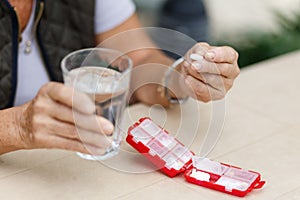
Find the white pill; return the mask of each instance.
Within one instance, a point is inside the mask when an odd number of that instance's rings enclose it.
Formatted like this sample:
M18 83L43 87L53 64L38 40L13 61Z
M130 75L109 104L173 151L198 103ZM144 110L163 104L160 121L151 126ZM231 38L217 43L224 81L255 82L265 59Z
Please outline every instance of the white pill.
M190 59L197 61L199 61L203 59L203 56L202 56L198 54L191 54L190 57Z
M205 181L209 182L210 178L210 174L204 172L198 171L197 171L193 169L191 174L190 176L196 179L201 181Z

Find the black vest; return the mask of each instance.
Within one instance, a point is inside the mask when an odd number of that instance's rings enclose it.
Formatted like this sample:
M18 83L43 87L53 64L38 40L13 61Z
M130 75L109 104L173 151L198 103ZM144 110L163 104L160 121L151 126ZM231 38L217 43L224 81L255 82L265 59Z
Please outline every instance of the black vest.
M91 47L95 46L94 23L94 0L37 0L35 20L39 20L36 29L36 36L47 71L52 81L62 81L62 75L60 67L60 62L63 57L70 52L78 49ZM17 79L17 63L18 57L19 29L18 20L15 11L10 5L7 0L1 0L0 3L0 109L7 108L13 106L16 91ZM38 19L40 14L41 14L40 20Z

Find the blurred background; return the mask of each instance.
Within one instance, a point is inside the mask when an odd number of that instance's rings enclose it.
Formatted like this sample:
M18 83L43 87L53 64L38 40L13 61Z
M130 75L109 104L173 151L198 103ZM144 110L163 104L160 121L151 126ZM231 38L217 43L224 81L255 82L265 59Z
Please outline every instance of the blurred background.
M300 49L300 0L286 0L282 1L274 0L182 0L134 0L137 6L137 10L144 26L156 26L163 27L179 31L188 35L197 41L206 41L213 45L228 45L233 47L240 53L239 63L240 67L244 67L260 61L280 55L295 50Z

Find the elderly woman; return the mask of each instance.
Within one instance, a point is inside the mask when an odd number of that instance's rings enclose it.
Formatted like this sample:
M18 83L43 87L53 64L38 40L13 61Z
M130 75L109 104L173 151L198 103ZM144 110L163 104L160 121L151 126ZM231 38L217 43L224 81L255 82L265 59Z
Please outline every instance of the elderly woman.
M231 87L239 72L237 63L238 53L229 47L213 47L205 43L199 43L194 46L186 53L184 62L178 64L176 71L181 74L183 78L168 77L168 87L173 89L166 95L162 95L160 84L147 84L147 80L154 77L158 83L165 78L165 74L155 68L150 66L154 63L169 67L174 61L157 48L139 48L143 46L154 46L151 41L143 31L130 31L141 27L140 23L136 14L134 4L129 0L95 0L83 1L65 0L61 1L47 0L2 0L0 4L0 23L1 29L0 54L0 154L22 149L47 148L55 148L88 153L88 149L96 152L103 149L107 144L103 138L112 132L114 128L110 122L101 116L95 116L93 108L94 104L87 96L79 92L73 92L72 88L63 85L60 67L60 61L66 54L77 49L92 47L98 44L102 46L123 51L131 58L136 69L148 64L147 70L133 70L132 77L133 88L136 81L141 83L141 87L136 87L131 97L131 102L142 102L148 104L159 104L166 106L189 96L204 102L221 99ZM78 138L72 112L78 112L82 118L81 128L86 136ZM91 118L96 119L102 130L91 128ZM190 60L190 54L202 55L203 60ZM125 36L115 37L121 33L129 33Z

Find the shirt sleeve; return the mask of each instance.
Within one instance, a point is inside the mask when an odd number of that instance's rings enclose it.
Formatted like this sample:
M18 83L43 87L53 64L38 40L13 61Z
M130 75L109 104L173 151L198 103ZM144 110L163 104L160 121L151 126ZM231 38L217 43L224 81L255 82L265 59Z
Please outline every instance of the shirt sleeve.
M131 16L132 16L135 11L135 4L131 1L133 0L96 0L95 7L95 34L99 34L112 29L123 23L125 21Z

